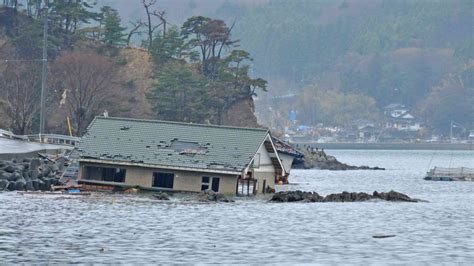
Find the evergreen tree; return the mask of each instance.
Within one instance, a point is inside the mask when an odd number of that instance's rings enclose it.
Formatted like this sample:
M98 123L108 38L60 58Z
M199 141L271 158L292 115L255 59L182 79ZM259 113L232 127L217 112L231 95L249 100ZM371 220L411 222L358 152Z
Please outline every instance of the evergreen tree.
M172 60L182 60L186 58L192 61L197 61L199 57L196 51L191 51L188 45L187 46L183 37L180 33L177 27L171 27L168 31L166 35L158 34L154 39L152 45L149 50L152 56L153 63L156 65L162 65Z
M179 62L172 62L165 65L162 70L158 74L157 81L151 91L147 96L158 119L187 122L203 122L210 114L211 108L205 103L209 96L206 96L205 81L201 76L193 72L189 65Z
M103 42L107 45L112 46L116 46L118 47L124 45L126 42L126 35L128 35L123 32L127 29L120 25L121 21L120 17L118 13L114 8L107 7L102 8L104 21L104 25Z

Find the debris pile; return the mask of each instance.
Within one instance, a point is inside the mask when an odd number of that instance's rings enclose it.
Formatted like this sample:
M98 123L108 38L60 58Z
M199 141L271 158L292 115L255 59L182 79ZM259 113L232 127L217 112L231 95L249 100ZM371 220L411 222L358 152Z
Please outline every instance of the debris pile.
M169 195L167 193L163 192L157 192L159 193L155 193L153 196L155 199L160 200L170 200Z
M355 192L347 192L345 191L341 193L330 194L324 197L315 192L308 192L302 191L296 190L298 191L291 191L279 192L273 195L270 201L277 202L296 202L300 201L305 202L356 202L372 200L400 201L403 202L420 202L421 200L411 198L404 194L395 191L385 192L380 192L374 191L372 195L362 192L357 193Z
M211 190L205 190L198 194L198 201L205 202L235 202L224 195L225 194L215 192Z
M15 160L5 161L0 160L0 191L50 191L52 186L62 185L60 178L62 171L64 171L66 159L62 157L55 161L44 156L41 158L24 159L20 161Z

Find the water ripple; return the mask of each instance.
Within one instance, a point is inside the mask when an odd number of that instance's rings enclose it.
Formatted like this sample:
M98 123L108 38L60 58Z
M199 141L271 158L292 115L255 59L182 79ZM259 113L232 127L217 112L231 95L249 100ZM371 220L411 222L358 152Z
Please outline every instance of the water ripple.
M430 202L423 203L362 202L358 203L316 203L312 204L286 203L281 204L267 203L266 198L248 199L238 199L234 204L201 204L176 200L169 203L159 203L146 196L126 196L116 195L96 197L76 198L48 196L23 196L12 192L0 193L0 262L5 263L221 263L344 263L373 264L382 262L457 263L468 263L474 261L474 222L474 182L429 182L421 180L425 171L419 166L429 164L431 153L402 151L337 151L337 156L350 163L376 165L390 168L386 171L293 171L291 180L296 184L278 188L284 190L314 190L321 194L348 191L385 191L393 189ZM474 167L474 152L455 152L453 161L451 153L439 153L442 159L434 162L441 164L448 162ZM376 239L371 237L378 234L394 234L394 238Z

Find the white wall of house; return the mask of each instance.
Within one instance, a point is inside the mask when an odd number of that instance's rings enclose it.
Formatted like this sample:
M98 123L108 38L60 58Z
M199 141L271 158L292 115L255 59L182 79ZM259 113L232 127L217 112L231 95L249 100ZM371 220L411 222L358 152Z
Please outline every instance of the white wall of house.
M237 175L233 175L212 173L199 172L183 171L164 169L133 166L128 166L108 164L89 163L83 162L85 163L80 163L79 180L100 184L117 185L124 185L133 187L137 186L143 188L149 189L182 191L199 192L201 191L202 181L202 176L210 176L209 189L211 189L212 179L215 178L219 178L219 187L218 192L231 195L234 195L236 191L237 179ZM125 183L119 183L88 180L85 169L86 166L103 167L122 168L126 170L125 179ZM166 189L154 187L152 186L153 180L153 172L174 173L173 189Z
M276 177L275 169L271 160L270 155L266 149L264 145L261 145L257 152L252 165L251 169L253 176L257 181L257 186L256 188L259 193L261 193L264 185L274 189L275 181L275 175Z

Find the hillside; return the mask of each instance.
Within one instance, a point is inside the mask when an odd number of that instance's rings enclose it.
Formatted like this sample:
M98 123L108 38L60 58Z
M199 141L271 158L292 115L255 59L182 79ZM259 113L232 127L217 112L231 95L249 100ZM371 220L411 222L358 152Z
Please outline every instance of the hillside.
M468 0L442 1L390 1L386 0L340 1L288 1L272 0L253 6L247 6L229 1L217 11L218 16L236 21L235 34L255 57L254 66L255 74L267 79L271 88L269 97L291 94L301 94L304 87L317 87L324 90L336 90L347 94L352 93L363 95L375 99L379 113L383 107L391 103L398 102L407 105L429 123L429 117L423 115L423 104L436 87L439 87L447 77L464 72L474 58L473 2ZM311 114L299 118L303 123L320 122L324 121ZM303 111L304 107L299 105L300 101L296 98L288 108ZM268 111L268 106L256 106L260 112ZM452 120L470 121L453 114ZM284 114L289 110L279 110Z
M99 31L95 28L79 27L75 33L61 28L63 24L52 23L49 27L48 46L48 75L46 97L46 132L68 134L66 118L71 120L73 134L82 135L89 122L97 115L102 115L105 111L110 116L212 123L249 127L259 127L254 112L254 104L252 98L238 90L224 94L211 86L222 86L219 80L206 80L198 70L202 67L198 61L190 64L181 59L166 58L167 62L156 60L157 50L124 46L121 38L123 29L118 26L118 44L105 43L103 36L107 36L106 28ZM11 130L18 134L38 133L41 72L42 20L11 8L0 8L0 58L2 59L0 79L0 127ZM184 83L180 87L183 99L194 93L200 97L198 102L193 98L181 105L174 104L177 99L176 83L162 86L171 78L178 82L193 78L197 79L195 85ZM175 116L179 109L186 110L183 117ZM185 76L173 77L181 70L185 71ZM175 97L167 100L167 93L175 94ZM227 107L220 107L228 101ZM158 85L162 91L156 92Z

